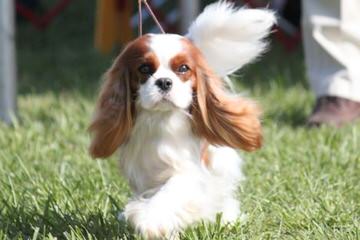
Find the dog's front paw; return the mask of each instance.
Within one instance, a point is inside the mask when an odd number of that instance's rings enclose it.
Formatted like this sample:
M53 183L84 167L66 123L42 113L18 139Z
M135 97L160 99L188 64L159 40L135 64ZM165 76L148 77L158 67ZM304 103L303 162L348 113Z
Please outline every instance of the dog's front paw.
M134 227L135 231L139 233L146 239L177 239L177 230L174 224L174 219L169 218L169 214L165 213L163 209L157 209L149 206L149 204L141 201L132 201L127 204L123 213L124 217L131 226Z

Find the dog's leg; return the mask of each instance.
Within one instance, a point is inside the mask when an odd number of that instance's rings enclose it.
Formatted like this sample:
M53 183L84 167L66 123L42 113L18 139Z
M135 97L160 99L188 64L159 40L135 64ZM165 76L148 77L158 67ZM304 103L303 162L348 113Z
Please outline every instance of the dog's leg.
M239 219L240 213L240 205L239 201L232 197L230 198L225 200L223 204L222 215L222 222L227 223L232 223Z
M236 197L237 187L240 181L244 179L241 169L242 164L242 160L238 154L234 149L226 147L218 147L210 146L209 148L210 170L216 178L217 188L221 190L221 196L219 191L218 193L221 197L219 201L223 202L219 210L222 214L222 221L225 223L231 223L237 220L240 216L240 204Z
M166 184L161 187L151 198L138 198L129 202L125 208L124 215L126 220L134 227L136 231L140 233L147 239L154 239L163 238L172 239L176 238L178 231L185 226L195 221L199 220L202 216L202 209L205 202L206 204L206 195L201 188L198 180L194 177L199 175L195 173L191 175L174 176L168 180Z

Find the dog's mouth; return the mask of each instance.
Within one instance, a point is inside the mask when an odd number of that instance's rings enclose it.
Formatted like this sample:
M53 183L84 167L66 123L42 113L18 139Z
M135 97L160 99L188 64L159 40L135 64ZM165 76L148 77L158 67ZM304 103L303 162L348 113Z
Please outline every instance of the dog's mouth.
M164 94L161 100L159 101L162 102L167 102L173 104L169 94Z
M164 94L160 100L155 104L154 108L155 110L166 111L172 110L176 108L178 108L177 107L171 99L169 95L168 94Z

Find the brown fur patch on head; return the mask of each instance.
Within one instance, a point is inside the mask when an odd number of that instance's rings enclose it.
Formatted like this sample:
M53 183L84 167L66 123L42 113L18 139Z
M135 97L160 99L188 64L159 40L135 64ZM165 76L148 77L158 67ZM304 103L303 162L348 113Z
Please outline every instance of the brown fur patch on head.
M193 81L194 97L191 113L193 117L192 123L194 132L201 137L205 138L210 144L227 146L235 148L239 148L248 151L252 151L258 149L262 144L262 132L260 118L261 112L254 102L230 93L225 89L223 80L216 75L210 68L199 50L188 40L184 40L184 44L186 51L190 53L192 58L196 64Z
M195 64L189 53L185 51L184 53L181 53L171 59L170 64L170 66L173 72L176 73L179 78L184 82L189 80L194 76ZM184 72L180 72L179 70L182 65L187 65L185 66L189 67L188 71Z
M114 153L119 146L126 141L130 134L136 117L135 101L138 88L141 81L145 81L146 77L140 74L136 69L145 62L153 64L154 68L158 68L158 63L156 58L149 50L148 42L149 38L148 34L143 36L128 44L122 52L116 59L110 69L105 73L103 85L98 99L94 117L88 129L92 134L92 139L89 151L92 157L104 158L109 156Z

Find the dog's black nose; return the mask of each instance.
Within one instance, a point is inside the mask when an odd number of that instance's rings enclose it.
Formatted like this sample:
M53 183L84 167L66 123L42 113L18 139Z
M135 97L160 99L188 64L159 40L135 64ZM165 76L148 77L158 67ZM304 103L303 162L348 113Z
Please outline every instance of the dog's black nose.
M160 78L155 81L155 85L159 87L161 90L166 92L170 90L172 86L172 80L168 78Z

